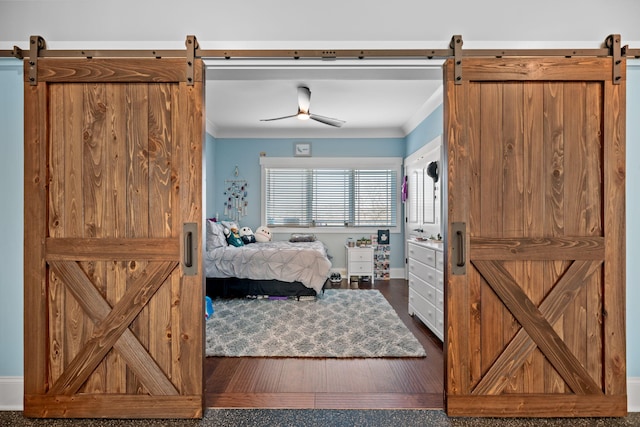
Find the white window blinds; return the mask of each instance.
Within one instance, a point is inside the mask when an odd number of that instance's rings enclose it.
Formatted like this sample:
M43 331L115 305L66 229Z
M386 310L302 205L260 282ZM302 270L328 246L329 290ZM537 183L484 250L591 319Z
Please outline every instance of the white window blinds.
M396 168L318 168L264 167L264 185L266 222L269 227L287 226L292 227L365 227L380 226L395 227L397 222L397 185L398 173Z

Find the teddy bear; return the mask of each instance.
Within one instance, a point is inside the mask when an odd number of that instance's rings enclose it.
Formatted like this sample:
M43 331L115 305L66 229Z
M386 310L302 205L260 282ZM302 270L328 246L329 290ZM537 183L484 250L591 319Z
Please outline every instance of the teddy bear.
M253 232L250 227L242 227L239 232L240 237L245 244L255 243L256 242L256 238Z
M257 228L255 232L255 236L256 242L263 243L271 241L272 235L271 237L271 232L269 228L265 226L261 226Z

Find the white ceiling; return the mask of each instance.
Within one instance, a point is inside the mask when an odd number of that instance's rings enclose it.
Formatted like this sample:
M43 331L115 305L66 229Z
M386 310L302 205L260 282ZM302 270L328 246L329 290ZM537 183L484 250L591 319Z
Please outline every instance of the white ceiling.
M208 60L207 65L206 100L207 130L217 138L307 138L404 137L441 103L441 61L401 61L367 60L354 61L344 60L328 62L318 60L305 62L264 60L242 61L218 61ZM303 121L294 118L267 122L259 120L297 114L297 86L308 86L312 93L310 112L347 121L340 129L311 120Z

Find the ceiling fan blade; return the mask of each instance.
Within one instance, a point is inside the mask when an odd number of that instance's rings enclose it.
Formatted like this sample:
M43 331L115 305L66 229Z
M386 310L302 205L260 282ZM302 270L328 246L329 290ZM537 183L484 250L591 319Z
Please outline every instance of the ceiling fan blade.
M345 122L345 121L333 118L322 116L315 114L310 114L310 118L319 122L336 127L340 127L347 122Z
M284 119L295 117L297 117L297 114L293 115L290 115L281 117L266 119L260 119L260 121L272 121Z
M298 89L298 107L300 112L305 113L309 113L311 92L309 88L301 85Z

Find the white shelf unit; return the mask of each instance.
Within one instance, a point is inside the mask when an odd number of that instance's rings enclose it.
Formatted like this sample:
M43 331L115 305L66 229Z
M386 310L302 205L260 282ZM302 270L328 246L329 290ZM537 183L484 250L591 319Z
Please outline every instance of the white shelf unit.
M379 244L374 246L374 259L375 263L374 270L375 280L390 280L390 253L391 249L389 244Z

